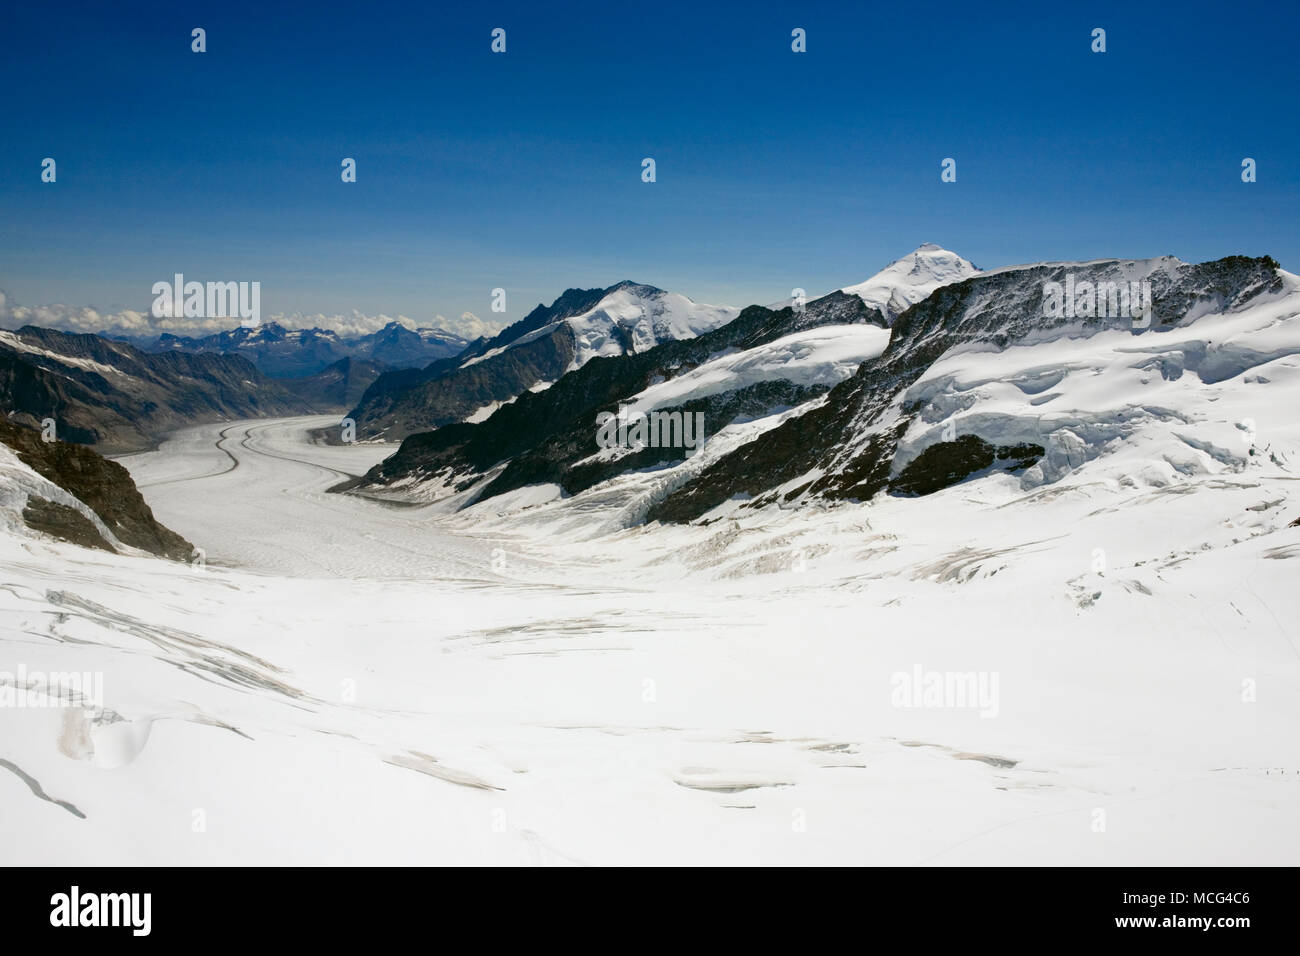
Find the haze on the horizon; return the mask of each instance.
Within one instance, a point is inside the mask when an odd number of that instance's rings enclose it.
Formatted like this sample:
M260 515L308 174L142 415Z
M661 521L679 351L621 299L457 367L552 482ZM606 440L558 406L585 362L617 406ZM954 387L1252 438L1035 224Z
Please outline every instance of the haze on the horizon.
M109 329L135 315L150 329L150 286L179 272L199 281L261 281L263 314L285 324L368 332L392 319L477 335L516 320L569 287L604 287L630 277L707 302L741 305L782 300L797 286L813 295L859 281L929 240L988 268L1028 261L1175 255L1187 261L1269 253L1294 272L1300 264L1300 187L1290 47L1300 15L1292 5L1195 3L1170 11L1107 2L1082 9L955 7L923 15L908 7L797 10L765 2L718 12L698 8L574 6L564 15L518 3L483 11L323 4L293 13L253 4L132 4L130 13L93 3L5 10L6 147L0 161L0 320L26 306L56 326L90 310ZM57 159L57 183L40 182L40 161ZM507 29L507 52L490 52L492 28ZM207 52L191 53L190 30L206 29ZM792 28L807 30L807 53L791 52ZM342 158L356 158L357 182L340 181ZM957 182L940 182L940 162L956 158ZM1093 28L1107 30L1107 52L1090 51ZM655 158L656 183L641 182L642 158ZM1257 182L1240 181L1244 157L1257 161ZM507 289L506 312L491 311L493 288Z

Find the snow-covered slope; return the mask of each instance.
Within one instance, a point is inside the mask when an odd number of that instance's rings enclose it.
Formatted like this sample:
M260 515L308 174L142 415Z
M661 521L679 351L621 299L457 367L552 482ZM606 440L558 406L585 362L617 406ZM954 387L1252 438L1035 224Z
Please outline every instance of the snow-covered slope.
M978 274L979 270L961 256L931 243L924 243L910 254L895 261L864 282L846 287L840 291L860 296L867 305L880 311L890 323L909 307L925 298L936 289Z
M805 386L837 384L852 375L862 362L880 355L889 341L889 331L872 324L824 326L800 331L754 348L725 354L676 377L651 386L631 397L627 404L632 411L645 412L659 408L670 408L718 394L737 391L760 383L778 381Z
M652 476L622 475L587 493L617 507L622 525L664 516L676 495L690 499L696 484L719 483L709 508L685 516L716 518L805 496L810 487L836 496L846 486L863 499L885 490L900 494L983 479L1018 495L1071 478L1119 492L1174 490L1200 479L1249 474L1284 480L1300 466L1300 424L1286 410L1300 406L1300 278L1282 270L1258 269L1255 259L1217 269L1166 258L1027 266L996 271L950 313L914 316L890 331L871 326L829 326L794 334L755 349L723 356L644 390L629 400L635 412L667 407L769 378L845 383L842 387L792 410L711 436L701 454ZM1074 319L1052 323L1041 317L1036 291L1064 269L1105 281L1149 281L1157 294L1152 327L1134 329L1132 319ZM582 496L555 503L556 510L590 511L589 499ZM998 318L1003 311L1021 325L1013 334ZM877 361L854 376L861 362Z
M1165 259L1042 264L990 271L906 310L888 330L838 317L811 328L758 308L738 316L723 347L706 338L589 365L453 434L494 436L484 460L498 472L510 433L484 427L506 419L535 432L567 408L587 428L584 390L658 409L768 388L839 383L790 408L730 420L689 460L640 466L568 494L547 474L495 497L474 499L493 475L447 501L403 507L324 491L378 462L377 446L317 447L305 435L326 419L206 426L127 462L160 518L209 552L207 568L90 551L0 529L0 692L49 697L54 674L102 673L102 707L13 707L0 781L10 860L20 863L396 863L1290 865L1300 858L1294 770L1300 763L1300 589L1300 279L1265 259L1232 258L1196 265ZM1151 320L1045 317L1043 286L1067 275L1152 283ZM897 694L914 676L975 681L981 698ZM979 466L980 446L1036 446L1030 462ZM0 456L0 489L36 490L33 477ZM914 498L915 480L918 468L939 488ZM642 521L666 502L678 507L664 522Z
M952 295L929 297L895 321L887 350L834 390L819 409L758 438L691 482L650 517L688 520L740 496L752 506L793 498L870 498L880 492L919 493L995 469L1010 468L1027 487L1053 481L1099 457L1131 452L1133 442L1156 442L1142 450L1152 476L1197 469L1236 468L1242 447L1227 437L1248 417L1252 404L1282 408L1292 396L1258 391L1259 382L1287 382L1300 345L1300 300L1295 279L1270 260L1235 257L1192 266L1167 257L1153 260L1039 264L987 273L966 282ZM1147 281L1153 298L1151 320L1045 315L1045 288L1077 274L1079 281Z
M663 475L639 473L567 499L497 515L500 498L454 515L321 493L343 472L363 471L377 449L311 445L311 420L200 428L128 463L160 515L209 552L206 568L106 553L0 533L0 690L37 703L5 709L0 796L10 864L722 864L1292 865L1300 851L1294 768L1300 764L1300 665L1295 646L1300 495L1293 475L1190 476L1175 492L1145 492L1089 482L1086 468L1027 497L1010 476L950 488L927 498L740 512L710 525L628 527L591 541L591 528ZM987 678L994 694L980 707L947 698L922 706L900 706L896 689L915 672ZM102 675L102 706L47 706L69 674Z
M418 373L395 372L378 378L351 413L361 437L395 440L455 423L477 422L531 390L545 387L598 356L637 355L661 343L690 340L728 323L740 313L736 308L698 304L681 295L630 282L622 282L606 289L568 289L549 306L540 304L525 317L490 340L480 340L454 359L432 363Z
M899 399L903 406L917 404L927 410L904 433L894 459L895 473L944 434L977 434L995 445L1029 441L1043 445L1047 454L1020 477L1024 489L1051 482L1084 467L1092 478L1119 481L1130 487L1165 487L1187 476L1245 472L1256 457L1262 466L1272 441L1285 439L1286 455L1300 451L1300 433L1282 411L1300 403L1300 278L1284 272L1281 290L1254 298L1247 307L1193 317L1150 337L1115 328L1015 345L998 352L954 349L932 365Z

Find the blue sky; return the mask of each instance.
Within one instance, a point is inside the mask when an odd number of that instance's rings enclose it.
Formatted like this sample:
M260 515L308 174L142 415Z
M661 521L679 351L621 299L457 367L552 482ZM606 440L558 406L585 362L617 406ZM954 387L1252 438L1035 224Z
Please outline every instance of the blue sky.
M0 159L0 286L12 302L148 310L151 285L180 271L193 280L260 280L263 312L403 314L424 324L468 310L493 321L512 320L571 286L605 286L629 277L702 300L736 305L777 300L799 285L814 294L861 280L924 241L934 241L986 267L1036 260L1175 255L1190 261L1264 252L1300 272L1300 176L1294 43L1300 16L1297 4L923 4L553 4L316 4L276 10L272 4L6 4L0 19L0 75L6 128ZM507 288L507 315L490 313L492 288ZM357 158L357 183L340 182L341 158ZM190 29L207 29L207 53L190 52ZM507 53L489 52L492 28L507 29ZM57 159L58 183L40 183L44 156ZM940 183L942 158L957 159L957 183ZM1107 53L1090 52L1092 28L1107 29ZM807 29L807 53L790 51L792 28ZM1258 182L1241 183L1242 158L1257 160ZM641 182L641 159L656 159L657 183Z

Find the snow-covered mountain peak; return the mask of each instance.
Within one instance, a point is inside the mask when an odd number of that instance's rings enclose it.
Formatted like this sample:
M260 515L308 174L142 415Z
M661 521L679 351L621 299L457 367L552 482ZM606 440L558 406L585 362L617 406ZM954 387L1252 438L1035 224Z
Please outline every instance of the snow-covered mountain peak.
M693 338L726 324L739 314L739 308L697 303L683 295L629 280L624 280L608 288L594 306L579 314L559 319L526 334L506 345L466 360L464 367L476 364L508 350L531 342L550 334L562 326L568 326L573 335L574 356L567 370L578 369L592 358L643 352L663 342Z
M267 322L251 327L241 326L231 331L233 335L245 341L260 341L284 338L288 334L288 330L277 322Z
M625 280L611 288L595 307L583 314L564 320L575 333L575 357L571 367L576 369L595 356L642 352L664 341L689 339L713 330L735 318L740 310L734 307L700 304L680 294Z
M666 291L657 287L631 280L623 280L610 287L607 294L612 295L619 292L625 292L631 295L647 298L652 298L664 295Z
M937 288L974 276L980 272L974 265L957 254L927 241L911 253L891 263L875 275L863 282L841 289L845 293L858 295L868 306L878 309L889 323L909 307L925 298Z

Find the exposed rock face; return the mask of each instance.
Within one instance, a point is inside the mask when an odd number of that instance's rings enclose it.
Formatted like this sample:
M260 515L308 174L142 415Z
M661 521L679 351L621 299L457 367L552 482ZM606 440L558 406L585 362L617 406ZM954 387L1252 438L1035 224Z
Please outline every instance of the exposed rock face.
M381 375L367 390L350 416L356 421L358 438L384 437L390 439L460 422L484 406L512 400L534 385L559 378L572 360L574 352L571 332L562 327L536 339L464 367L458 365L459 359L435 363L419 375L392 373Z
M122 544L176 560L188 560L194 550L190 543L158 522L125 468L87 448L61 441L45 442L39 433L0 419L0 441L14 452L21 461L44 478L63 489L91 509ZM33 496L29 498L23 516L30 527L78 544L110 550L115 550L87 517L68 505Z
M366 390L384 371L383 367L372 361L348 357L340 360L311 376L281 380L280 384L318 412L339 411L352 407Z
M73 507L35 496L29 499L23 511L24 522L32 529L81 546L115 553L115 549L108 543L93 522Z
M926 495L958 483L979 472L993 468L995 464L1007 471L1018 471L1028 467L1040 459L1044 453L1043 446L1027 443L996 447L974 435L964 435L950 442L941 442L930 446L908 464L889 484L891 492L903 495Z
M85 548L93 548L103 551L114 551L113 546L107 543L93 522L74 507L34 496L27 500L27 506L22 511L22 518L33 531L38 531Z

